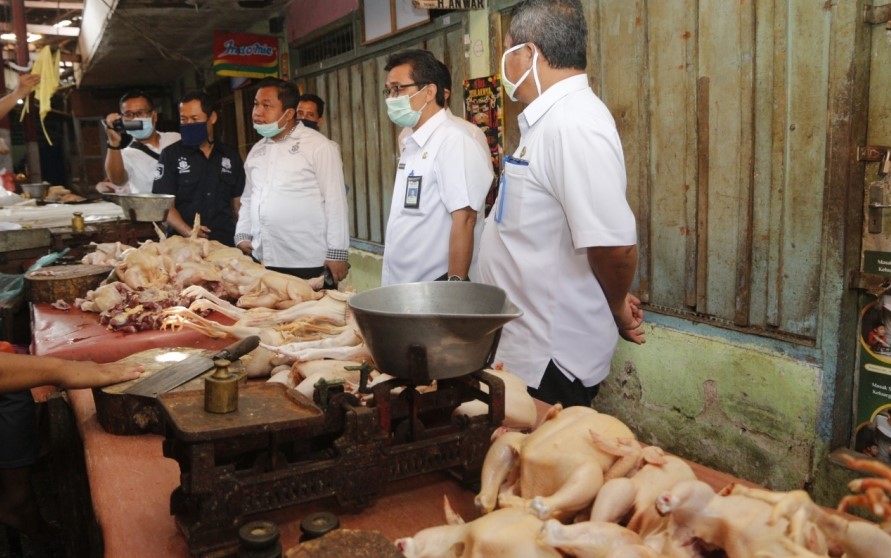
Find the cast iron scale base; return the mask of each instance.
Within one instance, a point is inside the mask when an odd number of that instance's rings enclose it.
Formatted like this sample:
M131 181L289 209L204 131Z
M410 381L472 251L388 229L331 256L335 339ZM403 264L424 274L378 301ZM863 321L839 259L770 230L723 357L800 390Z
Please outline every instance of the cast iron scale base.
M179 462L182 483L171 495L171 510L194 555L233 547L239 526L251 515L332 496L343 510L356 510L371 505L391 481L437 471L447 470L475 491L492 433L504 420L504 384L499 378L482 370L466 376L438 381L437 390L422 394L405 380L394 379L372 387L373 399L366 407L340 386L327 385L315 391L314 402L281 384L266 383L241 387L238 412L217 415L203 411L203 391L162 394L160 400L166 424L164 455ZM451 416L461 403L478 399L488 404L489 414L471 418ZM392 388L405 386L399 395L391 395ZM480 382L488 385L488 394L479 389Z

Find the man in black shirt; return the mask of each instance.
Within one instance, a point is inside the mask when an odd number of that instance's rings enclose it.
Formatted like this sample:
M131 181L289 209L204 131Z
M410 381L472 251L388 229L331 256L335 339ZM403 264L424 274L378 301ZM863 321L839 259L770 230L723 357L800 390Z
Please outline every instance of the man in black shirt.
M245 175L242 161L236 149L213 141L213 127L218 117L214 104L207 94L198 91L185 94L179 103L181 140L162 150L153 185L153 192L157 194L172 194L176 196L174 207L168 212L167 223L170 231L185 236L191 235L196 214L200 214L200 225L199 236L209 238L230 246L234 245L235 225L245 184Z

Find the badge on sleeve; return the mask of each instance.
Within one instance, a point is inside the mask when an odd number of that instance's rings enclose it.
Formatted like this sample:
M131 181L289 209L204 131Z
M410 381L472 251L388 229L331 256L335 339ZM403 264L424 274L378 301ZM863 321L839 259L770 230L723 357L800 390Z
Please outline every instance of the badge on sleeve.
M164 174L164 164L159 163L156 167L154 175L154 179L156 180L162 178Z
M422 176L408 176L407 179L404 204L404 208L418 208L420 200L422 180Z

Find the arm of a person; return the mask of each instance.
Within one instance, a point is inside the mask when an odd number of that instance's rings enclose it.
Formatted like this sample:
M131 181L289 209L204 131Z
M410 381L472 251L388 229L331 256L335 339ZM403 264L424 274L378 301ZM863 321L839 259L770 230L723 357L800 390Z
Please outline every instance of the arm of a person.
M450 213L452 219L449 237L448 268L447 275L467 279L474 252L474 230L477 220L478 212L482 210L488 190L494 175L489 157L473 139L462 130L447 147L437 155L436 179L442 191L443 201Z
M111 182L118 186L122 186L128 183L129 177L124 164L121 149L122 136L111 127L113 122L121 118L121 115L117 113L112 113L106 116L105 122L105 132L107 137L108 145L106 152L105 165L106 174Z
M587 249L587 256L590 267L603 291L619 332L624 339L640 344L644 342L642 329L639 328L643 321L643 312L640 308L640 301L629 292L637 266L637 246L604 247L592 247Z
M19 81L15 90L11 93L0 98L0 118L5 117L16 105L19 99L23 99L29 95L33 89L40 81L40 76L36 74L23 74L19 76Z
M323 205L325 213L327 250L326 254L325 265L330 270L334 280L338 282L344 279L348 272L349 229L348 222L348 210L343 172L343 165L339 150L335 142L327 142L316 153L313 161L321 195L324 201Z
M88 361L73 361L50 357L0 353L0 394L46 385L50 385L72 389L98 387L136 379L144 369L144 365L132 363L117 363L99 364Z
M251 207L253 188L253 184L245 175L244 167L242 167L242 174L244 178L244 183L243 190L239 199L239 208L237 212L237 221L236 225L234 243L245 255L252 256L253 249L252 242L252 228ZM250 159L250 153L247 158Z
M449 240L448 267L448 276L457 276L468 280L469 269L471 264L474 246L474 229L477 218L477 211L468 207L451 212L451 226Z

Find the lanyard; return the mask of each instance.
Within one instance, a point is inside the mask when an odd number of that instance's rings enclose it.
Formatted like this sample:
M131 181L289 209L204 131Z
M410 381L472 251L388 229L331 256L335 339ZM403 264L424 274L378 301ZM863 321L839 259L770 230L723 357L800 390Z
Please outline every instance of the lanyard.
M525 160L516 158L509 155L503 158L502 170L499 181L498 203L495 209L494 221L497 223L501 223L503 218L504 204L506 196L507 185L506 174L507 165L510 164L521 166L528 166L529 162Z

